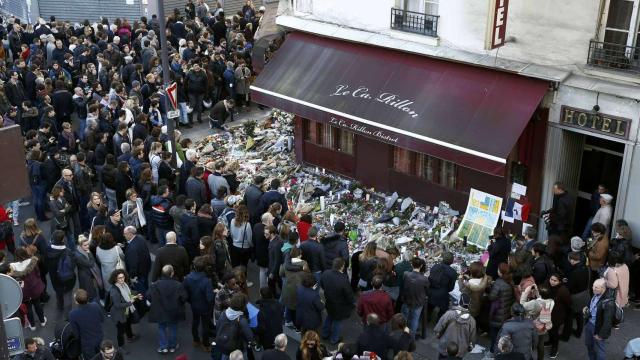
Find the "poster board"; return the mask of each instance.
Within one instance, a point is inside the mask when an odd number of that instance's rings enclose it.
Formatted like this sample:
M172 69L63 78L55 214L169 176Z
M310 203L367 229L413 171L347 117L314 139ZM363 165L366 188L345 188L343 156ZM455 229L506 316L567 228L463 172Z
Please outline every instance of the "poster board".
M502 202L502 198L471 188L467 208L459 228L457 236L461 238L466 236L468 244L473 244L484 250L489 242L489 236L493 235L493 230L501 216Z

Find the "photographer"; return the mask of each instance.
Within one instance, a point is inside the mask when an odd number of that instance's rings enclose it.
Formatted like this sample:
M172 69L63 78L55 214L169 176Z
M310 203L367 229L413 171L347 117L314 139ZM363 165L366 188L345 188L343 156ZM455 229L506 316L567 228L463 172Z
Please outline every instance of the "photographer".
M490 238L490 243L486 250L489 252L489 259L486 271L487 275L491 276L494 280L498 278L498 265L501 263L508 263L508 257L511 250L511 243L507 233L505 233L504 229L498 227L494 229L494 234Z
M552 208L544 211L541 214L547 227L548 235L559 235L562 239L563 245L568 239L568 233L571 220L570 219L572 204L570 196L566 191L565 186L562 182L556 182L553 186L553 191L554 195L553 199Z

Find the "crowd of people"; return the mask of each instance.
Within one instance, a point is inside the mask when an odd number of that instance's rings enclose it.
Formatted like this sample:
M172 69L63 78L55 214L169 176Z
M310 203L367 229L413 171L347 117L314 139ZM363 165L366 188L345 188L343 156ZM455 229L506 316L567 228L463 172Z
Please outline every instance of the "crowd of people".
M54 18L27 25L13 17L0 24L0 35L9 45L0 51L0 108L3 126L19 124L24 137L35 218L19 219L20 200L0 209L0 270L21 282L24 303L18 313L27 332L49 324L42 305L55 295L57 326L52 344L28 337L24 359L122 359L129 351L127 344L140 339L133 329L141 320L157 324L157 353L178 353L177 325L190 318L193 345L217 359L253 359L258 352L264 360L288 359L285 327L300 333L299 360L340 359L411 359L418 339L425 339L433 323L440 359L462 359L485 333L489 337L490 349L497 359L557 358L561 341L583 336L590 359L605 359L607 340L620 324L622 309L640 298L638 250L631 247L631 232L625 220L612 221L611 198L603 185L594 196L594 213L582 237L569 238L570 202L562 183L554 184L554 207L545 213L549 234L545 238L530 227L522 237L497 227L488 247L488 263L461 264L453 252L444 251L432 267L410 250L402 254L396 247L381 249L372 241L361 251L350 252L343 222L337 221L328 235L313 225L313 215L291 210L281 183L288 179L266 179L258 173L248 185L237 180L237 165L220 159L202 164L192 140L176 134L176 159L172 159L166 128L168 112L159 57L159 22L155 15L129 24L127 18L72 25ZM210 8L202 1L188 3L168 17L166 33L171 62L170 78L178 83L179 126L189 127L209 110L210 127L222 128L227 119L250 102L251 49L264 9L256 9L250 0L237 15L227 16L220 5ZM341 326L355 313L361 318L362 330L353 342L344 343ZM250 299L249 266L258 267L259 298ZM116 327L116 341L104 339L105 326ZM13 234L9 213L22 230Z

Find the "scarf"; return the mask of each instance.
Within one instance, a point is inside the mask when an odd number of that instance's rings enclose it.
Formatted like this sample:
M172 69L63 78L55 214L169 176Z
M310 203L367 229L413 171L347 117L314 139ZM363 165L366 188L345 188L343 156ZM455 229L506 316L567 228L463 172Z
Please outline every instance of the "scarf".
M75 140L75 136L73 132L66 132L64 131L63 130L62 135L68 142L69 150L71 150L75 149L76 145Z
M129 287L126 283L121 284L121 283L116 282L116 284L115 284L119 290L123 298L126 303L131 303L131 304L126 310L126 314L128 314L132 313L136 311L135 307L133 304L133 300L131 296L131 291Z
M229 307L225 310L225 314L228 319L232 321L234 321L238 319L239 317L243 315L243 312L241 311L236 311Z

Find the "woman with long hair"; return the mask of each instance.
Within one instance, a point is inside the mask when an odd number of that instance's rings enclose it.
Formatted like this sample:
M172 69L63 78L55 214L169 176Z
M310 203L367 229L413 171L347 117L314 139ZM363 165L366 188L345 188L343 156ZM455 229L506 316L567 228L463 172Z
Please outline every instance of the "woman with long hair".
M100 220L97 218L100 208L103 204L103 200L101 194L98 192L92 192L90 196L90 201L86 204L87 210L87 214L92 227L101 223L95 223Z
M321 360L330 355L324 345L320 343L320 338L317 332L312 330L308 330L310 331L305 332L303 336L296 354L296 360Z
M214 227L213 236L213 243L211 249L210 248L211 253L215 259L215 266L218 277L222 278L227 271L231 269L231 257L229 252L227 238L228 234L228 230L223 223L219 223Z
M122 220L124 227L131 226L135 227L139 231L141 228L140 218L139 217L137 203L138 193L132 188L126 190L126 201L122 203Z
M48 243L43 234L43 232L39 227L37 221L33 218L28 218L23 224L23 230L19 235L17 241L17 245L21 247L25 247L31 256L37 256L39 260L38 265L39 274L41 279L45 285L45 288L43 294L43 301L48 301L49 297L46 291L47 287L47 278L46 280L47 268L44 261L47 255Z
M554 306L551 314L551 318L553 326L549 333L549 341L551 344L551 358L557 357L559 341L561 338L559 330L564 324L564 329L571 329L572 323L571 319L572 309L572 299L568 287L562 282L563 278L563 275L557 272L553 272L549 279L549 284L552 298L554 302ZM565 330L562 335L562 340L568 341L571 333Z
M129 342L137 341L139 335L134 334L132 330L132 322L133 314L136 310L134 302L143 300L143 294L133 294L129 286L130 279L128 273L123 269L116 269L110 275L108 281L111 286L109 290L109 297L111 304L110 312L112 321L116 322L117 332L117 337L118 347L122 349L125 342L125 334Z
M244 205L238 205L236 212L236 216L231 220L230 227L230 232L232 240L232 248L231 252L232 258L232 266L242 265L246 267L252 254L253 243L252 238L252 229L249 220L249 213L247 207Z
M41 278L38 266L39 261L37 257L33 256L23 247L18 247L15 251L15 262L11 263L9 275L18 280L22 281L22 293L23 297L22 302L27 306L27 316L29 323L29 329L33 331L36 330L34 312L39 318L41 327L46 326L47 320L44 314L43 306L41 300L43 294L45 290L45 284Z
M71 205L67 201L64 196L65 191L63 187L55 184L51 191L49 206L54 216L52 223L53 229L51 230L61 230L65 233L66 239L66 245L71 249L75 249L75 243L73 242L72 227L71 220L68 214L71 209Z
M359 272L360 279L358 285L360 290L364 291L372 289L370 283L373 276L374 271L378 262L378 257L376 256L377 246L376 241L371 241L365 245L363 252L359 255L360 273Z

